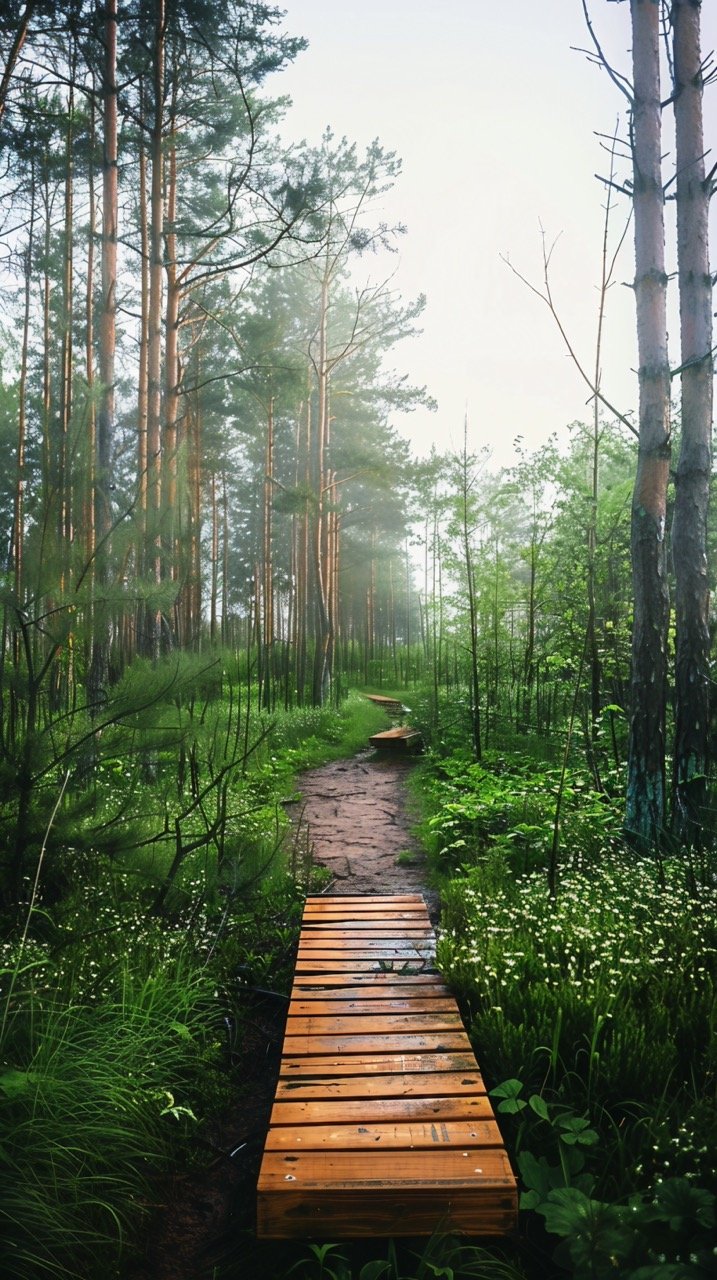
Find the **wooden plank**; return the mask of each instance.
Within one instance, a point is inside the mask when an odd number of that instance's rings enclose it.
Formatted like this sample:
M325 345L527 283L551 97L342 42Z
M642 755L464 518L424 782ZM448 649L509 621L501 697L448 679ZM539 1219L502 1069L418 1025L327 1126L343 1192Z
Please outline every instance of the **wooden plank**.
M363 997L344 999L306 998L304 994L303 999L293 1000L289 1006L289 1017L306 1016L314 1017L325 1015L343 1016L386 1012L388 1007L392 1013L418 1013L429 1012L437 1014L455 1010L455 1003L449 995L426 997L406 997L394 995L389 999L370 999Z
M423 992L446 989L436 970L424 970L420 973L396 973L387 971L379 972L360 973L353 978L345 973L303 973L295 977L293 994L317 991L323 992L327 998L334 993L340 995L344 991L353 995L370 989L372 996L382 996L384 992L402 991L406 993L410 991Z
M300 974L310 973L357 974L390 974L394 980L404 974L409 977L418 973L439 973L432 962L416 960L399 961L377 956L372 960L313 960L303 955L297 962L297 969ZM407 968L403 968L403 964L407 964Z
M327 1016L323 1015L288 1017L286 1027L286 1036L318 1036L352 1034L369 1035L385 1035L395 1033L436 1031L464 1029L459 1013L455 1010L438 1013L383 1013L363 1015L359 1013L342 1016Z
M421 945L435 945L435 936L432 931L413 926L402 926L390 921L377 926L347 929L342 927L332 930L325 927L307 928L301 934L300 945L327 945L349 947L355 949L363 945L369 946L387 942L411 942Z
M344 938L334 939L303 935L298 946L298 955L306 954L309 958L317 952L327 952L340 958L350 958L353 954L371 957L377 953L386 952L392 955L414 955L434 957L434 947L430 936L422 938L396 936L392 937L364 937L357 940Z
M383 900L370 900L364 905L345 901L339 898L331 898L305 910L305 918L307 923L323 919L329 919L335 915L344 917L350 921L369 920L373 919L418 920L426 923L426 910L413 900L405 899L393 905Z
M440 1095L428 1096L399 1096L391 1098L335 1101L322 1099L301 1101L296 1100L275 1102L271 1117L271 1124L284 1126L312 1124L365 1123L372 1122L465 1119L490 1119L493 1115L492 1105L484 1092L471 1094L457 1095L446 1098ZM437 1076L435 1085L439 1086L440 1080Z
M348 983L342 981L329 987L320 977L315 982L316 974L310 982L302 980L301 986L294 986L293 998L302 1001L329 1001L336 1002L358 1000L367 1000L385 1002L398 999L423 1000L444 999L449 1001L453 998L442 983L433 975L425 975L426 981L421 981L401 979L401 975L386 974L378 976L387 978L386 982Z
M421 743L421 735L419 731L403 727L384 731L369 737L369 745L376 749L382 749L407 750Z
M401 1074L394 1072L382 1075L351 1075L331 1077L320 1076L314 1079L308 1076L295 1079L279 1078L275 1096L277 1101L292 1099L355 1100L365 1098L414 1097L439 1095L446 1097L462 1094L473 1094L484 1088L480 1073L476 1072L412 1073Z
M376 904L391 907L409 902L414 904L425 913L425 903L421 893L407 893L405 894L377 895L357 895L341 894L308 896L305 902L305 911L309 912L326 904L353 905L360 909L370 909Z
M292 1058L285 1056L281 1060L280 1075L290 1077L308 1075L312 1077L325 1074L329 1076L395 1072L430 1072L434 1074L446 1071L464 1072L476 1070L475 1056L471 1053L426 1054L420 1053L408 1055L372 1054L351 1056L337 1055Z
M329 1150L278 1152L267 1152L261 1174L265 1187L296 1190L297 1186L286 1188L289 1181L311 1187L324 1187L329 1182L334 1190L358 1186L382 1189L415 1184L427 1188L446 1186L465 1187L467 1180L475 1187L479 1183L505 1188L515 1185L505 1151L489 1148L458 1150L438 1148L427 1151L400 1150L387 1152L375 1148L369 1151L335 1151Z
M402 740L409 740L420 737L420 731L408 726L397 726L373 735L368 739L372 744L377 742L384 743L389 743L398 742Z
M309 1125L298 1128L291 1126L273 1126L269 1133L265 1149L275 1151L299 1149L303 1151L326 1148L345 1151L367 1149L432 1149L438 1146L464 1150L477 1142L483 1147L502 1147L502 1139L497 1125L494 1120L426 1121L411 1123L394 1122L328 1125Z
M326 1054L342 1052L363 1054L381 1049L391 1052L440 1052L457 1050L466 1052L470 1050L470 1041L464 1032L447 1031L440 1033L413 1033L381 1035L288 1036L284 1042L284 1052L291 1056L302 1054Z

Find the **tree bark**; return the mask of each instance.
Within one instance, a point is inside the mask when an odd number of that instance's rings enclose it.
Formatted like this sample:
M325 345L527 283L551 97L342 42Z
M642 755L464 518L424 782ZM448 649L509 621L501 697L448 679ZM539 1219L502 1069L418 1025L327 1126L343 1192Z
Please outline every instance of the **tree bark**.
M631 0L634 96L632 126L633 175L636 271L634 285L636 298L639 377L639 449L631 518L631 549L634 604L631 684L632 688L625 831L638 847L652 846L663 830L665 806L665 718L669 605L665 532L667 493L670 459L670 374L667 351L665 258L664 253L664 200L661 171L661 115L659 55L660 7L656 0Z
M712 290L708 240L709 184L705 179L703 132L703 81L700 45L700 0L674 0L672 11L674 50L674 105L676 129L676 189L681 340L681 443L676 475L676 487L672 535L676 612L675 735L673 766L673 823L678 836L693 841L698 834L705 804L709 725L709 587L707 565L707 518L711 465L712 396Z
M100 391L97 413L93 506L95 566L94 581L101 591L106 588L109 578L107 541L111 526L110 469L114 419L117 280L118 192L118 139L116 71L117 59L117 0L105 0L104 59L102 75L103 136L102 193L101 294L99 321L98 365ZM90 705L96 709L104 697L108 676L110 635L106 607L102 603L93 630L88 692Z
M148 327L147 358L147 461L148 519L146 565L150 581L159 586L161 580L161 418L163 250L164 246L163 131L165 44L165 0L155 0L154 63L153 87L154 91L153 120L151 134L151 180L150 203ZM153 659L159 658L161 619L158 606L150 601L145 613L144 652Z

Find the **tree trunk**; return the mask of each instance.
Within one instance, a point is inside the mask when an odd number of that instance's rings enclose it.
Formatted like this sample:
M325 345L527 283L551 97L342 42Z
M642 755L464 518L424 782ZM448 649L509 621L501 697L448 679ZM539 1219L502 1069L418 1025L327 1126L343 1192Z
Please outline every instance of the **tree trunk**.
M23 323L18 394L18 424L15 491L14 498L12 548L14 594L17 607L22 611L24 600L23 564L25 515L24 511L27 398L27 387L32 276L35 226L35 180L32 174L30 215L27 247L25 253L25 281Z
M274 614L273 609L274 587L272 515L273 508L274 434L274 401L272 396L269 401L267 420L267 429L263 499L263 598L264 604L263 627L263 669L264 707L268 710L273 709L275 700L273 662L274 638Z
M102 226L101 264L101 306L99 320L98 370L101 387L97 413L95 479L93 502L93 516L96 558L94 581L102 592L109 580L107 543L111 526L110 469L114 419L117 277L118 196L118 146L116 65L117 57L117 0L105 0L104 61L102 80L103 122ZM102 602L93 629L88 695L91 707L97 707L104 697L108 676L110 634L106 607Z
M62 303L63 309L61 347L60 399L58 455L58 511L57 530L61 561L60 586L66 588L70 562L72 534L72 488L70 435L72 411L73 357L73 281L74 156L74 80L75 58L74 52L71 58L70 83L67 112L65 189L64 193L64 233Z
M178 75L175 59L172 67L170 117L166 164L166 220L165 224L166 264L165 268L166 280L164 376L164 392L161 451L162 455L162 496L163 518L166 528L164 539L163 576L177 583L180 576L179 513L177 508L178 494L178 428L180 379L179 326L180 290L178 278L176 220L177 190L176 116L177 112Z
M672 543L675 583L676 638L676 714L673 768L673 815L678 836L691 841L697 836L704 812L709 728L709 590L706 547L711 458L712 400L712 290L708 241L709 183L705 179L702 97L703 81L700 42L700 0L673 0L676 149L676 186L681 344L681 445L677 468Z
M150 205L148 331L147 368L147 452L148 532L146 554L146 565L150 580L158 586L161 580L161 427L162 315L164 224L163 157L163 130L165 35L165 0L155 0L154 67L154 105L151 135L151 182ZM159 657L161 620L158 605L149 601L145 616L144 652L154 660Z
M661 171L661 120L659 52L660 7L656 0L631 0L634 99L633 110L633 173L636 271L635 278L639 376L639 443L637 473L632 502L631 547L634 606L631 683L632 687L625 830L639 847L650 847L664 827L665 793L665 722L667 643L669 612L665 533L667 488L670 459L670 374L667 349L664 243L664 201Z

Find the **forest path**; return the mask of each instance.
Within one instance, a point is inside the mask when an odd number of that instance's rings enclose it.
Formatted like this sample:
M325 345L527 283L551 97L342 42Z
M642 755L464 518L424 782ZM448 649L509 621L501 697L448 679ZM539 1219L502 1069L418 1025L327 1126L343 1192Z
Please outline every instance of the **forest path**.
M412 818L407 787L408 778L414 762L405 756L365 750L353 758L336 761L303 774L298 779L299 801L292 807L302 840L308 839L316 861L329 869L334 878L325 892L331 895L374 895L419 892L425 897L432 920L437 921L438 895L426 885L426 857L411 832Z

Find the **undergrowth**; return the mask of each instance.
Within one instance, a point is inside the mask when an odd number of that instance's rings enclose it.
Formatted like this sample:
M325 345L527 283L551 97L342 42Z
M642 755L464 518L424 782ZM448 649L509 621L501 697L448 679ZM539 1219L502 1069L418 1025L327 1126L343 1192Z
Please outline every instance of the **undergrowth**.
M717 1183L717 867L710 852L670 851L640 858L622 842L619 806L606 789L596 794L581 767L568 768L563 792L556 886L552 894L548 867L554 844L557 770L538 766L524 752L490 752L479 765L462 752L429 757L419 777L424 814L423 833L442 890L443 914L438 951L439 966L460 998L480 1062L502 1118L505 1138L520 1171L529 1238L540 1242L545 1229L556 1241L555 1266L579 1279L619 1274L639 1280L693 1280L713 1274Z
M23 831L20 899L12 898L12 865L6 861L6 903L0 952L0 1107L3 1132L0 1210L2 1274L12 1280L119 1278L141 1243L141 1232L154 1208L158 1174L207 1160L213 1123L245 1083L236 1073L253 988L289 989L303 895L322 881L308 849L293 837L284 804L295 795L295 771L356 750L383 721L382 713L355 695L336 710L305 708L265 715L242 705L242 691L216 664L199 679L191 661L181 680L175 670L130 672L116 693L115 714L88 755L83 713L32 745L35 775L21 806L7 781L0 827L0 843L11 859Z

